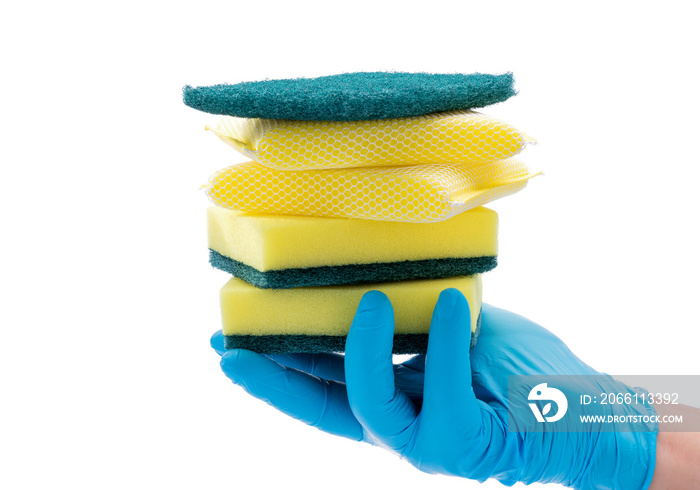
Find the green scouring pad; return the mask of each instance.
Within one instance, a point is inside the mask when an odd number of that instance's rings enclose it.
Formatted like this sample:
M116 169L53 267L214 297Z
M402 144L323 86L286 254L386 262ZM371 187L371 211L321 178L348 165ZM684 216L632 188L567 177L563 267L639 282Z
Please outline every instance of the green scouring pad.
M312 78L304 78L245 82L232 85L224 84L200 87L184 86L183 99L185 104L202 112L248 118L283 119L317 121L350 121L400 118L424 115L429 113L478 108L505 101L516 93L513 87L513 77L511 73L497 75L476 73L470 74L444 74L389 72L357 72Z
M497 256L489 256L433 259L394 262L311 267L307 268L289 268L262 272L242 262L237 261L210 249L209 263L214 267L229 273L259 288L285 289L298 287L323 286L409 280L427 278L442 278L476 274L489 271L497 267Z
M225 349L245 349L260 353L275 354L344 352L346 335L225 335L224 340ZM423 354L427 353L428 334L395 334L393 344L393 354ZM476 345L481 326L481 314L478 315L475 332L472 332L470 345L471 349Z

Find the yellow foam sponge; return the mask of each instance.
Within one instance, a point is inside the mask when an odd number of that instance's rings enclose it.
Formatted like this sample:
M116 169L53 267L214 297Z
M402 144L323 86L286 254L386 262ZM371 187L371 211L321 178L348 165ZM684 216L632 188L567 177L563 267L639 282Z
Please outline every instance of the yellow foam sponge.
M338 218L274 215L238 212L211 205L207 211L209 248L225 256L261 271L356 264L368 264L450 258L497 256L498 214L494 211L481 206L439 223L410 223Z
M254 162L248 162L221 169L212 176L205 188L207 194L215 205L231 209L263 213L356 218L412 222L435 222L444 220L467 210L518 191L526 185L527 180L534 176L523 163L514 158L476 165L425 165L406 167L375 167L327 170L285 171L274 170Z
M216 127L207 127L222 140L249 158L264 165L281 170L296 170L429 164L454 164L470 162L482 162L506 159L520 152L526 144L535 141L510 125L496 119L471 111L453 111L406 118L360 121L302 121L224 117Z
M440 292L448 288L455 288L461 291L469 301L471 312L471 330L475 332L481 305L482 284L480 275L462 277L341 286L314 287L287 289L259 289L237 278L233 278L221 289L222 333L226 336L239 336L244 335L267 336L281 335L340 336L347 334L361 297L366 291L379 290L386 294L392 303L395 314L395 334L426 334L429 330L432 313Z
M271 215L238 212L212 205L208 210L208 230L211 265L261 288L286 288L366 283L449 277L482 273L493 269L497 263L497 237L498 217L495 212L480 206L439 223L410 223L342 218Z

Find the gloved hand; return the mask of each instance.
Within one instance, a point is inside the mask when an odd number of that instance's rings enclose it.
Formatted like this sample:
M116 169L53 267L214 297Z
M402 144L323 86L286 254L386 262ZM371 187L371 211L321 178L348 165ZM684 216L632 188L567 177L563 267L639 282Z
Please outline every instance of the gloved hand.
M221 333L212 336L212 346L222 355L221 366L227 377L250 393L293 417L329 433L379 445L393 451L423 471L459 476L482 481L492 477L508 485L520 482L560 483L578 489L646 489L651 481L655 463L656 425L646 432L604 432L597 426L575 432L549 432L544 424L541 432L515 432L507 430L508 375L600 375L576 357L555 335L523 317L483 304L481 330L477 345L470 352L469 306L461 292L450 288L441 294L432 317L427 353L396 366L392 365L393 311L389 300L381 292L371 291L362 298L347 339L345 356L330 354L263 355L244 350L224 351ZM628 387L607 377L599 392L631 392ZM570 396L576 396L581 380L567 387L556 386ZM616 413L626 413L627 405L610 405ZM640 414L655 415L653 409L644 405Z

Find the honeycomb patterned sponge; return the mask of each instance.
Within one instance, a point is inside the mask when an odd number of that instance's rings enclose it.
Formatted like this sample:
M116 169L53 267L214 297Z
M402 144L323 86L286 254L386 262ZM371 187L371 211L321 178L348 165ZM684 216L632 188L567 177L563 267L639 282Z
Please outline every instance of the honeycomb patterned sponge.
M507 100L516 93L513 87L513 77L511 73L497 75L476 73L470 74L440 74L393 72L356 72L313 78L303 78L247 82L231 85L224 84L200 87L184 86L183 91L183 100L186 105L204 112L240 117L318 121L345 121L399 118L448 111L483 107Z
M210 179L204 190L215 205L234 210L273 214L339 217L427 223L442 221L467 210L520 190L533 175L522 162L512 158L478 165L421 165L406 167L370 167L343 169L288 171L274 170L254 162L246 162L218 170Z
M224 344L227 349L242 348L264 353L309 352L343 351L346 337L361 297L370 290L380 290L388 296L394 309L395 323L394 354L425 354L432 313L440 292L448 288L456 288L464 294L469 303L472 316L470 324L473 347L478 337L482 294L481 275L465 277L338 286L283 289L259 289L237 278L232 278L220 291Z
M520 152L526 144L535 141L505 122L471 111L452 111L405 118L362 121L301 121L224 117L216 127L207 127L222 140L249 158L268 167L284 170L296 170L374 166L395 166L440 163L486 162L508 158Z

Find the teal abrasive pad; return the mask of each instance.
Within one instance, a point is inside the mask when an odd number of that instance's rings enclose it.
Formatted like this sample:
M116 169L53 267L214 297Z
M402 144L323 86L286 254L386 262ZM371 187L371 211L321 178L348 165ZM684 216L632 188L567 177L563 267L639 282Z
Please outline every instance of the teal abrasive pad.
M340 265L260 271L248 265L230 258L210 249L209 253L210 264L214 267L227 272L259 288L287 289L300 287L323 286L400 281L420 279L432 279L472 275L489 271L497 266L497 256L487 256L417 260L408 260L396 262Z
M264 354L312 353L344 352L346 336L326 335L225 335L224 340L225 349L245 349ZM428 334L394 334L393 354L423 354L427 353ZM476 322L476 330L472 333L470 347L473 348L476 344L481 329L481 312Z
M283 119L317 121L350 121L400 118L424 115L429 113L478 108L507 100L516 93L513 87L513 77L511 73L497 75L476 73L470 74L444 74L389 72L356 72L321 77L258 81L197 87L185 86L182 91L185 105L207 113L249 118Z

